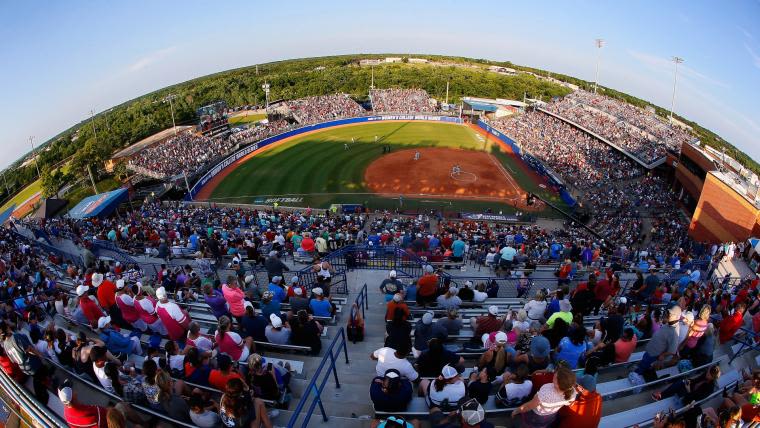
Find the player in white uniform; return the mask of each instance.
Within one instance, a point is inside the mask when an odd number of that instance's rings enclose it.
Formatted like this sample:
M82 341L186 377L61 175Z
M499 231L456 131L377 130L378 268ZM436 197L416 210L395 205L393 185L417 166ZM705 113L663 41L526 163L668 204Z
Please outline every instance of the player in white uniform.
M420 159L421 155L419 151L416 151L414 156L414 160L416 161Z

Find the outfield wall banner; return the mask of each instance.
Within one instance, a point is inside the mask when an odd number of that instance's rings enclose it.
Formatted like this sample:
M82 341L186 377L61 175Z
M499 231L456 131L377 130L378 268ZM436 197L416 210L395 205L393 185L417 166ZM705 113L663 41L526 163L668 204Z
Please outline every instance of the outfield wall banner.
M461 213L461 218L466 220L485 221L494 221L517 222L521 220L515 215L492 214L484 213L468 213L464 212L466 213Z
M559 190L560 197L568 206L572 206L576 205L576 201L573 197L567 190L565 185L555 174L545 167L541 161L529 154L522 152L518 144L512 139L481 120L478 120L477 124L478 126L497 138L502 142L510 147L515 154L527 165L539 174L546 177L552 185L556 186Z
M259 141L243 148L234 153L215 166L205 174L194 184L189 193L185 197L186 201L192 200L209 181L225 169L238 160L254 152L259 149L287 138L299 135L304 133L327 128L356 123L398 120L412 121L416 120L425 121L436 121L440 122L461 124L462 120L458 117L427 115L378 115L337 120L306 126L288 131Z

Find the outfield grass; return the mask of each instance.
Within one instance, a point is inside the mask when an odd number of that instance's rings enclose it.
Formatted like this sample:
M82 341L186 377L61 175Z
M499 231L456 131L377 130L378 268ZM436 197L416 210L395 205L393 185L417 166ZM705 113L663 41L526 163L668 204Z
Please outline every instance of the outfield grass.
M228 123L231 125L237 125L254 122L257 122L266 118L268 115L261 113L263 114L256 114L242 115L228 118Z
M397 199L384 198L373 194L367 189L363 181L365 169L373 161L383 155L382 145L389 145L395 150L419 147L443 147L476 150L491 150L492 140L487 142L469 127L429 122L391 122L387 123L373 123L330 129L296 138L255 156L235 169L214 189L211 200L222 202L241 203L259 203L267 197L300 197L304 200L283 205L326 207L334 203L362 203L371 208L396 208L399 203ZM513 206L496 202L405 198L402 205L406 210L419 208L481 211L489 208L496 211L513 212ZM537 187L532 178L516 173L514 177L524 189L549 194ZM496 157L510 170L519 171L512 156L501 154ZM396 174L403 178L404 171L398 170ZM374 142L376 136L380 137L378 143ZM348 144L350 148L345 150L344 144Z
M38 179L31 183L30 185L23 189L1 207L0 208L0 212L5 210L15 203L17 207L19 206L28 199L41 190L41 180Z

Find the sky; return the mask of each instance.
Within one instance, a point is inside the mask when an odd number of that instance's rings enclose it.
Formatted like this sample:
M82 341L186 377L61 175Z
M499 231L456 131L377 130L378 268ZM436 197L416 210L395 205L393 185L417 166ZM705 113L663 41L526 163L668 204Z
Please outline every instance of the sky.
M713 1L644 1L626 2L592 1L555 2L469 1L383 1L375 2L337 1L330 2L178 1L103 2L70 0L65 2L11 1L0 2L0 130L0 149L5 154L0 160L2 169L30 150L30 135L38 145L89 116L90 109L99 112L146 93L185 80L228 69L283 59L354 53L418 53L452 55L500 60L546 69L593 81L599 53L599 82L670 109L675 65L669 59L676 55L686 60L679 67L675 112L710 129L760 161L760 0ZM607 41L601 52L594 45L596 37Z

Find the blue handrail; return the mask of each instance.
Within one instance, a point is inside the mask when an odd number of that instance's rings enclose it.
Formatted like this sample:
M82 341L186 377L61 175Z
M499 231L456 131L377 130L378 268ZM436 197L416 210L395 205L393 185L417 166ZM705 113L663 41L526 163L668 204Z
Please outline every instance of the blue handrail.
M735 352L729 361L729 364L733 362L733 360L742 354L743 352L753 350L760 350L760 345L754 342L758 338L758 334L751 330L742 327L738 330L745 331L747 339L734 337L733 340L738 343L742 344L738 351Z
M365 309L369 309L368 296L368 291L367 284L365 283L357 296L354 303L356 307L361 309L363 319L365 316Z
M328 420L321 398L321 394L329 378L330 371L332 371L334 377L336 388L340 388L336 364L336 360L340 355L341 347L345 356L345 363L349 364L345 332L344 328L341 327L330 345L327 349L323 358L318 368L315 372L309 384L306 388L287 425L290 428L295 427L300 414L303 410L309 398L313 392L314 397L304 417L301 427L303 428L307 426L316 406L318 405L324 421L327 422ZM323 374L323 370L329 360L330 368ZM323 376L319 386L317 386L317 381Z

